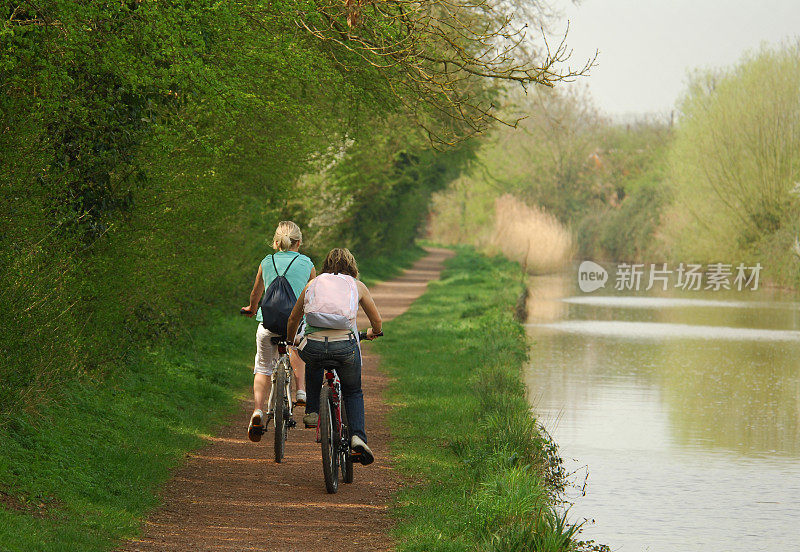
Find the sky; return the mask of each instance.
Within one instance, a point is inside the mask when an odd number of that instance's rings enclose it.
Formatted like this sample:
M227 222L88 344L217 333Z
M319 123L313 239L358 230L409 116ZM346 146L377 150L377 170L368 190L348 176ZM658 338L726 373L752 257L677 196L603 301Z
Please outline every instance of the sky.
M563 33L568 19L570 25L566 43L574 52L569 64L579 66L599 50L597 65L589 77L580 79L580 86L586 86L598 107L607 115L617 118L625 118L645 114L669 114L686 87L688 71L698 68L720 68L734 65L745 52L755 50L763 43L774 45L800 36L800 0L583 0L576 6L568 0L552 0L552 5L560 9L564 17L560 22L553 25L551 31Z

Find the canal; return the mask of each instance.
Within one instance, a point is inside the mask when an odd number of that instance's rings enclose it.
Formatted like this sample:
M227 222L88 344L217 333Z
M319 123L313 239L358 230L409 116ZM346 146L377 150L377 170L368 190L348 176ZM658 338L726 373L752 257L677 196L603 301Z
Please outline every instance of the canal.
M582 536L624 552L737 551L797 551L800 541L800 300L792 294L775 290L616 293L613 284L589 294L577 289L577 270L571 274L531 278L527 327L532 345L526 378L532 409L554 438L572 476L570 520L587 520Z

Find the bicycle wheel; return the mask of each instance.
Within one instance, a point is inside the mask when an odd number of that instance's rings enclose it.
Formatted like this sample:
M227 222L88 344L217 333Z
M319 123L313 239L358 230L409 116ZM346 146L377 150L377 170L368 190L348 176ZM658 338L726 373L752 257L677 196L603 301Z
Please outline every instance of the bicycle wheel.
M338 432L335 427L337 424L335 419L333 401L330 387L323 385L320 395L320 435L322 451L322 458L324 478L327 492L331 494L336 493L338 489L338 465L339 461L338 454Z
M341 445L340 461L342 476L342 481L345 483L353 483L353 462L349 444L350 438L350 431L346 412L343 400L340 405L340 409L342 422L342 433L340 441Z
M285 443L288 427L288 398L286 394L287 372L284 363L285 361L281 360L276 367L276 375L274 383L275 388L274 391L275 400L274 405L274 419L275 423L274 442L275 463L280 463L284 457Z

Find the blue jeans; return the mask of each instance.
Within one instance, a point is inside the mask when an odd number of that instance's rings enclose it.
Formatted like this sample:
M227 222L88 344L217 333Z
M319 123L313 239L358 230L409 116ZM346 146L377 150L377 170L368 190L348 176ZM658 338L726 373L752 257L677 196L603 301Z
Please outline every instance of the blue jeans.
M357 435L366 442L363 393L361 386L361 356L359 347L355 337L351 339L339 341L322 341L307 339L304 348L297 351L306 364L306 378L307 394L306 413L319 412L320 406L320 393L323 381L324 373L320 363L326 360L336 360L341 364L335 369L340 379L344 405L346 410L351 435Z

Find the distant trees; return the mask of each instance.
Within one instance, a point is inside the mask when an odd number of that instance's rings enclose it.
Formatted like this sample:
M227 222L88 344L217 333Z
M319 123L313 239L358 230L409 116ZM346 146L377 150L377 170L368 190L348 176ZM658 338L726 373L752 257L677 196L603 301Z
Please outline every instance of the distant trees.
M506 111L513 117L526 116L515 128L499 127L483 142L468 172L452 183L446 192L435 197L432 228L436 236L452 241L491 243L496 238L491 234L506 223L499 218L510 211L508 199L496 204L495 200L508 193L527 205L531 223L528 228L529 240L508 240L508 247L517 248L514 258L525 258L527 267L539 271L559 269L563 263L545 261L551 250L561 252L559 258L576 252L586 258L613 260L640 260L659 250L653 244L669 194L664 182L664 160L671 135L666 125L655 121L616 125L603 118L594 107L589 97L578 90L540 90L526 96L509 96ZM552 222L551 215L572 232L576 249L571 246Z
M597 139L602 121L589 100L580 93L546 89L527 94L508 94L502 116L519 121L516 127L499 126L483 141L467 171L434 199L431 230L435 239L453 243L469 243L484 246L494 252L501 251L536 272L558 270L572 253L572 240L567 227L603 201L597 175L588 161L597 146Z
M681 114L671 155L671 181L676 193L675 209L671 212L672 242L676 254L700 260L733 260L770 256L765 264L786 265L796 233L800 227L800 199L792 191L800 180L800 42L773 49L765 47L746 56L732 69L696 73L680 106Z
M483 141L469 170L436 199L434 228L452 240L471 239L492 228L493 200L508 191L532 206L543 207L574 231L580 256L609 260L697 262L761 262L767 279L785 285L800 285L800 107L800 41L773 48L763 48L746 56L731 69L696 72L680 105L679 118L674 126L655 120L619 125L602 120L580 95L545 90L521 99L511 97L511 118L526 114L517 129L499 128Z

